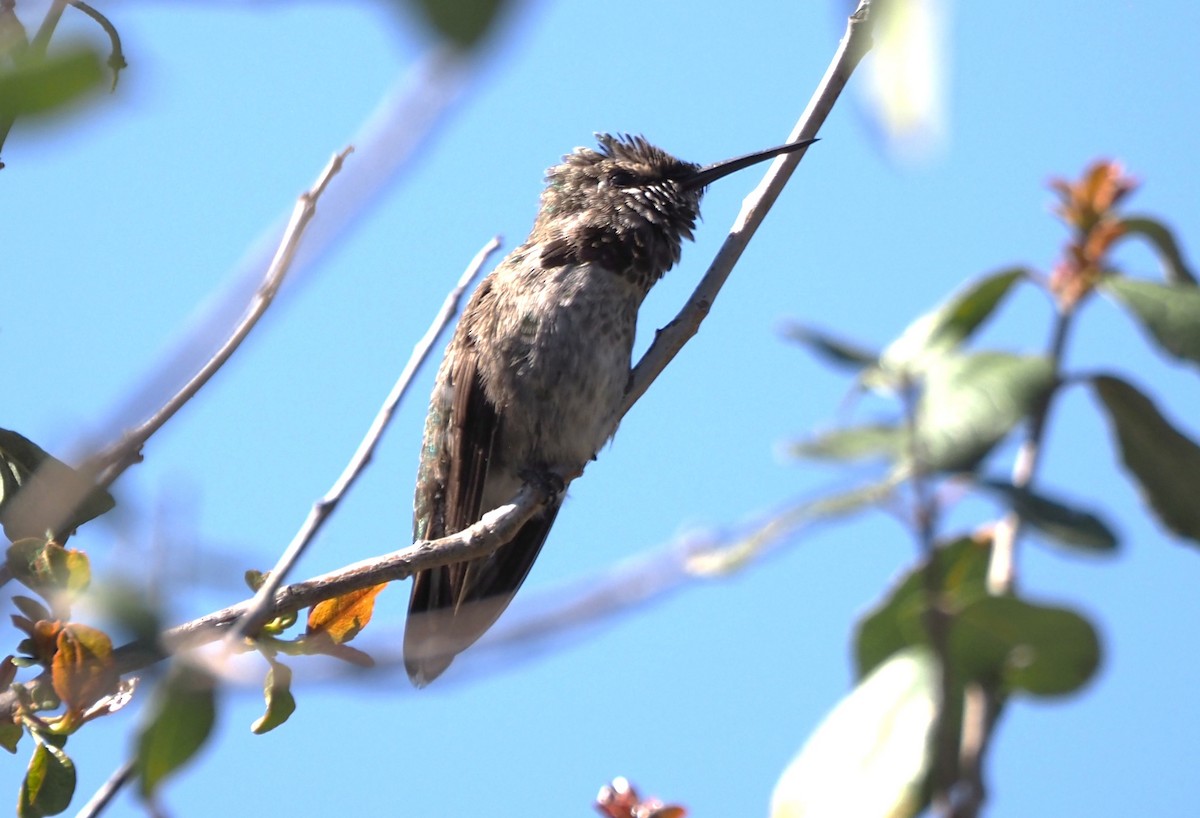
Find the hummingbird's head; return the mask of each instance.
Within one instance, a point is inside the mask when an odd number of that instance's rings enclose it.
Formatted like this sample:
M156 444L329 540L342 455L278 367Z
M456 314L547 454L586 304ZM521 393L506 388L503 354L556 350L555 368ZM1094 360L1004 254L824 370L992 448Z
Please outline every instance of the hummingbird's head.
M650 286L679 260L682 239L691 239L704 187L685 184L701 168L698 164L682 161L639 136L596 134L600 149L580 148L565 156L562 163L549 169L536 229L545 250L562 263L595 262Z
M646 291L678 261L683 239L691 239L706 185L732 172L783 153L799 149L814 140L805 140L707 166L682 161L639 136L596 134L599 149L579 148L565 156L562 163L549 169L532 240L541 246L541 263L545 266L592 262L630 278Z

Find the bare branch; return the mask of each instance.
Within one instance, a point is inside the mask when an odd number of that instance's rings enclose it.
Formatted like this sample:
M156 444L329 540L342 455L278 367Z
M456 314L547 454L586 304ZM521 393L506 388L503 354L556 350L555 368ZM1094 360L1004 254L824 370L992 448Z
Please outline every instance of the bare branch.
M512 538L519 529L547 503L550 497L546 489L527 483L510 504L486 513L479 522L460 532L437 540L420 542L392 553L364 560L308 580L283 587L276 593L265 614L271 617L287 611L297 611L322 601L354 591L409 577L415 572L488 554ZM120 673L127 673L161 660L171 653L214 641L251 608L254 600L248 600L168 630L161 637L162 648L136 644L124 646L115 652ZM4 712L6 697L0 694L0 712Z
M808 149L802 149L779 157L772 162L758 187L748 195L725 241L686 304L672 321L658 332L652 344L634 369L622 410L622 417L644 393L691 337L695 335L734 266ZM809 103L786 141L793 142L815 137L856 67L872 46L870 0L860 0L858 7L851 16L837 52Z
M979 813L987 796L982 764L991 739L991 732L1000 711L1001 697L997 690L973 683L966 688L959 754L960 779L963 784L963 795L953 814L954 818L975 818ZM994 529L986 582L988 592L994 596L1013 593L1016 582L1016 545L1020 535L1022 522L1019 513L1010 510ZM1029 419L1028 433L1017 454L1012 473L1012 484L1019 489L1030 487L1044 451L1043 440L1053 398L1052 393L1045 397ZM1052 332L1048 354L1055 373L1061 373L1067 338L1075 315L1073 307L1060 305Z
M143 445L210 380L238 348L268 309L288 273L306 227L314 216L318 200L353 148L346 148L332 158L320 175L314 187L300 196L280 245L244 317L221 347L174 396L140 426L128 432L113 446L97 455L87 466L98 474L96 483L105 487L111 485L124 470L138 461Z
M92 796L76 815L76 818L93 818L101 813L118 793L132 778L134 766L132 761L127 760L122 762L119 766Z
M446 299L424 336L417 343L411 356L374 419L363 440L347 465L330 490L314 504L307 517L259 589L250 608L229 634L229 640L239 640L253 634L269 619L267 611L280 586L295 564L350 488L371 460L378 444L417 372L428 357L431 350L455 315L464 293L488 259L500 246L500 237L493 237L474 257Z

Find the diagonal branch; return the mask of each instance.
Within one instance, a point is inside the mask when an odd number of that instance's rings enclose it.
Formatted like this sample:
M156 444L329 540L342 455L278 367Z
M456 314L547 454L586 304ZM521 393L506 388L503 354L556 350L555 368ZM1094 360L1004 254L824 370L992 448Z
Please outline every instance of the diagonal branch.
M313 187L300 196L278 249L243 319L217 352L199 369L191 379L156 412L138 427L129 431L113 446L95 456L86 467L97 474L97 485L108 487L130 466L139 461L144 444L204 386L228 360L239 347L271 305L291 266L306 228L315 215L317 202L331 180L340 170L345 159L354 148L347 148L332 157Z
M621 415L625 415L697 331L710 310L713 302L754 234L803 157L808 152L806 148L776 158L770 165L758 187L748 195L725 241L686 304L672 321L657 333L654 341L633 370ZM809 103L786 141L794 142L815 137L856 67L872 46L870 0L860 0L857 9L849 18L847 28L831 63Z
M500 246L500 237L493 237L475 256L446 299L424 336L417 343L410 358L375 417L366 435L344 470L327 493L314 504L302 525L258 590L250 608L229 634L230 640L239 640L255 633L269 618L267 611L283 581L331 514L371 460L377 446L416 374L429 355L431 350L457 312L463 294L489 258Z

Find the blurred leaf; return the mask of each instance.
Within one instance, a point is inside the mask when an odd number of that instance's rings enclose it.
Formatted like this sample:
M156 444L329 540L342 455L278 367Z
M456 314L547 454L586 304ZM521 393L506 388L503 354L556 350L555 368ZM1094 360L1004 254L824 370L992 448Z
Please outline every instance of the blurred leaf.
M939 471L969 471L1038 406L1054 384L1055 376L1051 363L1046 358L989 352L947 356L928 369L918 411L919 452L924 469Z
M103 79L103 65L101 55L88 47L74 47L38 60L23 61L20 65L0 71L0 118L12 118L45 113L62 107L81 98L100 87Z
M504 5L504 0L455 0L451 3L444 0L408 0L408 5L414 8L439 35L461 48L470 48L477 45L493 25Z
M928 644L925 616L929 601L926 579L927 561L922 562L905 573L885 599L859 621L855 637L856 677L862 679L886 661L888 657L907 647ZM961 537L936 548L936 571L946 612L952 614L986 594L985 583L991 544L991 540Z
M165 778L191 759L209 737L216 715L216 678L203 669L176 661L160 684L148 708L147 721L137 737L134 770L138 780L139 793L143 799L151 797Z
M907 444L907 433L905 429L893 425L871 424L867 425L831 430L809 439L791 444L788 448L788 453L797 458L805 458L844 461L876 457L892 460L898 459L904 454Z
M257 734L263 734L284 723L296 709L296 702L290 689L292 678L292 672L287 666L273 659L267 658L270 664L264 684L264 693L266 709L263 715L253 723L251 730Z
M6 551L7 564L14 577L27 587L44 596L63 592L73 597L85 590L91 582L90 563L86 553L37 538L26 538L14 542Z
M835 337L821 330L798 324L790 324L784 328L784 333L787 338L809 348L816 354L830 363L856 372L866 367L877 363L878 355L855 344Z
M1042 494L1018 487L1004 481L981 479L978 484L984 489L996 494L1018 514L1023 521L1054 541L1090 552L1110 552L1116 549L1118 542L1116 534L1098 515L1071 506Z
M687 810L679 805L667 805L657 798L643 798L628 780L623 777L617 777L610 783L601 788L594 803L596 810L607 818L685 818Z
M21 595L13 595L12 601L25 617L32 622L50 619L52 614L40 603L28 597Z
M1164 269L1164 276L1168 283L1179 285L1197 285L1196 275L1188 266L1173 234L1165 225L1158 221L1147 217L1125 217L1121 222L1124 236L1140 236L1150 243L1158 253Z
M20 434L6 429L0 429L0 523L11 541L31 537L44 537L49 529L57 533L69 532L86 522L112 509L116 503L108 492L95 486L83 475L49 454Z
M1200 505L1197 501L1197 480L1200 476L1200 449L1195 442L1177 430L1158 410L1153 401L1128 382L1112 376L1098 376L1092 379L1092 385L1107 411L1110 424L1115 434L1123 463L1136 480L1144 498L1167 527L1178 535L1200 543Z
M120 680L112 653L111 640L102 631L77 623L65 625L57 634L57 647L51 669L54 690L73 712L80 713L100 700L116 691Z
M61 749L43 741L38 741L35 748L20 789L17 813L21 818L34 818L62 813L69 805L76 786L76 772L72 762Z
M1192 284L1162 284L1115 275L1103 277L1099 286L1130 311L1142 327L1157 343L1160 347L1174 357L1200 364L1200 288Z
M884 371L914 375L923 371L939 358L954 350L972 335L994 311L1015 283L1029 275L1024 268L1010 268L980 279L969 284L932 311L918 318L891 344L885 349L880 359L880 366Z
M1009 596L989 596L977 600L965 608L950 622L949 647L955 665L967 678L1001 683L1007 690L1020 690L1039 696L1061 695L1077 691L1095 674L1100 662L1100 641L1092 625L1080 615L1067 609L1037 605Z
M311 609L307 624L306 635L326 634L336 645L351 641L369 622L372 616L375 598L386 584L350 592L334 598L320 602Z
M15 754L20 740L23 736L24 732L21 726L11 721L0 721L0 747L11 753Z
M906 818L918 814L924 805L923 787L930 765L931 736L939 706L939 673L937 660L926 647L911 647L897 653L878 667L828 714L783 773L772 796L771 818Z

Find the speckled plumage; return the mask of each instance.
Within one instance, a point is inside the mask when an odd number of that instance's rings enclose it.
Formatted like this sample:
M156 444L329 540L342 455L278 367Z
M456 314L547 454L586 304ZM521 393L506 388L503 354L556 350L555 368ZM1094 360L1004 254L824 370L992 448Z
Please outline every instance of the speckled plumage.
M580 147L548 172L539 213L530 236L481 282L465 309L438 372L426 422L414 504L414 537L433 540L464 529L490 510L512 500L526 478L553 475L568 483L614 434L629 376L638 308L649 290L680 258L682 240L691 238L705 184L737 167L721 165L705 168L677 159L639 137L598 135L599 151ZM407 672L416 685L425 685L443 672L455 656L476 641L502 613L531 568L557 513L561 497L489 557L420 572L414 577L404 649Z

